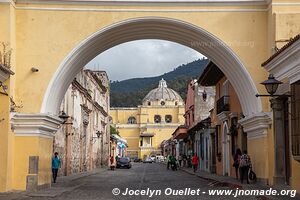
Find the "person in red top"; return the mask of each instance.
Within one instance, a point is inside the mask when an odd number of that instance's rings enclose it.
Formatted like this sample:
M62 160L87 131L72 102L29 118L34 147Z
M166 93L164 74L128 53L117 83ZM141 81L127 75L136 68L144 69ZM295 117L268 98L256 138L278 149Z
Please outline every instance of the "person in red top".
M110 166L111 170L114 170L115 168L115 159L112 155L110 158Z
M192 161L194 172L196 172L198 167L199 159L197 156L196 152L192 158Z

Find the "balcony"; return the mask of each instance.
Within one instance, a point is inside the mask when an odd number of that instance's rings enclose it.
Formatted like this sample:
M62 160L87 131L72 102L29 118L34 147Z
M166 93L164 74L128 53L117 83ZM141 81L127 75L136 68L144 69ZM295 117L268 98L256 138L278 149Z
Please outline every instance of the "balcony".
M221 98L217 100L217 114L219 114L225 111L229 111L229 96L225 96L221 97Z

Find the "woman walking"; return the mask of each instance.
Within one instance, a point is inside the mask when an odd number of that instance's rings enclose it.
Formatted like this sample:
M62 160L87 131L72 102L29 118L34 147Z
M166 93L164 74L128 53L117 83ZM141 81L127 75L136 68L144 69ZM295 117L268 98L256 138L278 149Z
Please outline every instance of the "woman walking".
M243 154L240 159L240 165L239 163L240 169L240 176L241 182L243 185L243 181L245 177L248 185L249 184L248 175L249 169L251 165L251 162L249 154L248 156L246 149L243 153Z
M238 148L236 151L236 152L234 156L234 161L233 166L235 169L236 179L238 180L239 175L238 177L239 169L240 159L242 154L241 150Z

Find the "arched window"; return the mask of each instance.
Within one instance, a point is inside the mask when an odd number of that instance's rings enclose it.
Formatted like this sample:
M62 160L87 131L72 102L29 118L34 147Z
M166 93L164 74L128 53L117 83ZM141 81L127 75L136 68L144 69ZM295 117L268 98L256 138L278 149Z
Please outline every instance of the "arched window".
M154 118L154 122L156 123L160 123L161 121L161 116L159 115L155 115Z
M131 116L131 117L128 118L128 124L136 124L137 122L136 123L136 118Z
M177 100L175 103L175 106L179 105L178 104Z
M167 123L171 123L172 121L172 115L166 115L165 118L165 122Z
M151 104L150 100L148 103L148 106L152 105Z

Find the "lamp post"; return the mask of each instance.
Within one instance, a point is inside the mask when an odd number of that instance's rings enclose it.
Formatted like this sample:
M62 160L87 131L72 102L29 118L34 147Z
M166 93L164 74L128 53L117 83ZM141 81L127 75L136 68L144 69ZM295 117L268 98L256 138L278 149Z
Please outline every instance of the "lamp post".
M65 155L66 153L65 160L65 175L69 175L70 156L70 143L69 138L68 136L70 135L69 130L69 124L73 124L71 123L67 123L68 120L70 116L69 116L63 111L61 111L61 115L60 113L59 118L61 118L63 120L62 124L65 125L66 125L65 128L65 138L66 144Z
M268 94L259 95L261 94L256 94L256 97L291 97L291 95L285 95L287 94L281 95L275 95L276 92L280 84L281 86L282 82L277 80L273 75L274 74L270 74L267 80L263 81L261 84L265 86L266 89L269 94L267 95Z

